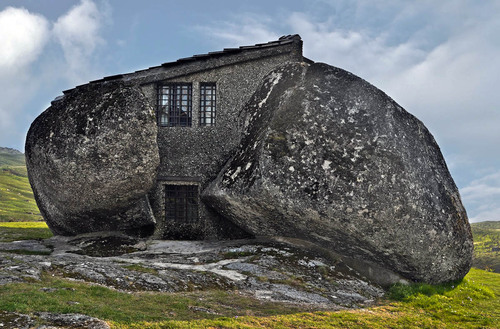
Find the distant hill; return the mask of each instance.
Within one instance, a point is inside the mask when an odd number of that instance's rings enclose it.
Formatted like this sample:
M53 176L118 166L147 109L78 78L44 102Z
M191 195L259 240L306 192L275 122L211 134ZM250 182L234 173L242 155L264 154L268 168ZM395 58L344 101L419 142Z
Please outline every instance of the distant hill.
M23 154L23 153L15 149L6 147L0 147L0 154Z
M500 250L500 221L484 221L486 222L472 223L471 224L474 240L474 257L473 266L477 268L491 270L497 273L500 273L500 252L495 250Z
M24 154L17 150L11 148L1 147L0 148L0 168L6 166L25 166L25 159Z
M471 223L471 225L472 229L477 231L484 230L500 230L500 221L482 221L484 222Z
M23 221L41 221L42 219L34 198L32 190L28 180L24 154L17 150L9 148L0 147L0 222Z

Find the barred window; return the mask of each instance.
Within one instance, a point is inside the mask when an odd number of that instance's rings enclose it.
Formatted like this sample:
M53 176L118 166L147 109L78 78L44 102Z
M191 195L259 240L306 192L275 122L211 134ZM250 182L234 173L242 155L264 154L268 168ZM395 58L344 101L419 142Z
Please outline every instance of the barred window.
M200 86L200 126L215 126L216 118L216 87L215 83L201 83Z
M192 84L168 84L166 85L162 85L158 87L158 124L161 126L179 126L190 127L192 124Z
M198 185L165 185L165 213L167 221L182 222L182 223L195 222L198 220Z

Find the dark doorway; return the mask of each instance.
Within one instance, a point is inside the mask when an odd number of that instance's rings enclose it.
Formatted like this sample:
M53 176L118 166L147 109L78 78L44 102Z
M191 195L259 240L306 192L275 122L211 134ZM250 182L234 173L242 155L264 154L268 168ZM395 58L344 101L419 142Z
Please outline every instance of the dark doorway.
M166 221L173 221L181 223L190 223L198 221L198 199L199 201L198 185L165 185L165 209Z

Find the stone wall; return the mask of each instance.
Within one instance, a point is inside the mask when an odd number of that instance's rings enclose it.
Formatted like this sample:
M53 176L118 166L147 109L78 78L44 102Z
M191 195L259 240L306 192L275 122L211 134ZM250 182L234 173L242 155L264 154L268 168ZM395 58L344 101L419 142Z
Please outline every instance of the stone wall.
M156 237L161 238L204 239L248 237L246 233L230 222L225 220L200 200L199 222L186 224L176 223L172 225L164 221L165 215L164 188L165 184L195 184L199 186L200 192L214 179L233 153L234 149L239 143L245 114L241 112L246 102L254 92L265 75L282 63L302 61L302 40L283 46L258 50L246 51L240 55L236 55L196 62L165 69L151 69L146 75L140 72L133 79L128 78L131 83L142 85L142 89L147 98L151 100L151 106L156 107L158 83L192 83L193 103L192 127L158 127L158 143L161 161L156 187L150 192L150 200L157 222ZM203 82L216 82L216 126L199 126L200 86Z

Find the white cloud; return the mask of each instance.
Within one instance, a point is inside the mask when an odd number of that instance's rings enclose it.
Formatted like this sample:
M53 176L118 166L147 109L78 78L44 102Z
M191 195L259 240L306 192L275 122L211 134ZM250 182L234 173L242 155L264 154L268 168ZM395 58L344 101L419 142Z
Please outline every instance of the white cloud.
M469 212L471 222L476 222L490 220L500 220L500 171L497 167L495 171L490 170L480 178L471 181L464 187L459 190L464 204Z
M500 219L500 207L497 206L499 205L493 204L483 204L478 209L474 216L469 218L469 221L472 223L476 222L489 221L499 221Z
M465 187L461 189L461 193L463 197L468 199L471 201L478 201L490 198L497 200L500 200L500 171L490 174L480 178L472 181Z
M412 42L403 43L394 45L389 45L389 35L384 34L374 35L362 29L358 30L339 28L330 20L323 22L315 22L312 18L300 13L293 13L288 20L288 25L295 31L301 35L305 43L304 50L305 56L317 61L322 61L343 68L361 76L371 82L380 76L392 76L405 67L420 60L425 54Z
M65 81L64 85L73 85L82 83L101 75L96 73L95 64L91 61L92 57L104 42L100 34L101 28L108 17L109 6L103 1L99 8L92 0L80 0L82 1L53 23L43 16L29 11L23 8L8 7L0 11L0 75L0 141L5 144L19 148L19 145L12 145L13 141L22 141L25 133L26 125L37 115L34 110L29 113L22 113L23 109L36 97L39 92L50 85L55 85ZM58 49L62 49L63 57Z
M496 171L496 172L486 175L469 183L466 187L460 189L464 203L474 209L474 213L471 214L470 221L473 222L478 222L488 220L500 220L500 171Z
M215 48L227 47L235 47L247 44L251 44L260 43L277 39L279 35L267 27L272 21L271 19L263 16L256 17L250 14L234 17L233 21L219 22L213 26L195 26L196 30L209 36L216 43Z
M91 66L89 62L97 47L106 43L99 33L107 16L106 11L100 10L94 2L90 0L81 0L80 4L74 7L55 22L53 30L54 35L62 47L67 65L67 76L72 82L77 83L85 82L89 75L88 69Z
M14 123L16 114L23 104L27 92L31 89L33 82L29 75L30 65L37 60L48 41L49 37L49 23L44 17L31 13L27 9L8 7L0 12L0 62L0 89L2 92L2 96L0 100L0 129L2 134L11 135L15 133Z
M49 25L47 20L42 16L30 13L27 9L8 7L0 12L0 46L0 72L3 74L24 68L36 60L47 42L49 34Z

